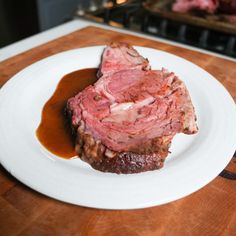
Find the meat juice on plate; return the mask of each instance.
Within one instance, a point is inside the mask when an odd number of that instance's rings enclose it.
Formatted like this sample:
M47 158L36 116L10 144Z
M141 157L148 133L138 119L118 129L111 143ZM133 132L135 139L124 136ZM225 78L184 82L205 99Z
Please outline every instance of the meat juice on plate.
M75 96L78 92L82 90L89 85L94 83L96 80L96 76L97 68L88 68L73 72L64 76L59 83L54 93L44 106L42 113L41 122L36 132L37 136L39 140L49 151L58 156L68 159L76 155L74 147L74 140L71 134L71 128L69 123L65 115L65 109L68 98Z

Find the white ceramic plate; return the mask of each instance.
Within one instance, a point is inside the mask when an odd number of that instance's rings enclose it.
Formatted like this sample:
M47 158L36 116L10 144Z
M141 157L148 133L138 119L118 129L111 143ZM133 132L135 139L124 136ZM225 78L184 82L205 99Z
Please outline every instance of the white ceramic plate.
M201 188L217 176L230 160L235 150L236 130L236 114L234 101L220 83L205 71L188 61L168 53L148 48L136 47L141 54L149 59L153 69L159 69L163 67L175 72L185 83L190 93L198 117L199 134L191 136L180 134L175 137L171 148L172 154L167 158L164 168L160 170L130 175L120 175L100 172L93 169L88 165L78 159L66 160L57 157L46 150L39 142L36 137L35 132L40 122L42 108L53 93L60 79L66 74L81 68L97 67L99 63L101 54L104 47L100 46L67 51L50 57L33 64L20 72L7 82L0 92L0 160L2 164L9 172L23 183L36 190L51 197L67 202L84 206L109 209L130 209L148 207L165 203L181 198Z

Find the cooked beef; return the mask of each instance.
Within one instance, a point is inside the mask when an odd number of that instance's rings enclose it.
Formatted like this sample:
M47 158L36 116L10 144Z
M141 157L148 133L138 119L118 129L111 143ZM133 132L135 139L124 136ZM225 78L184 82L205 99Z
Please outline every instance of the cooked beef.
M200 10L209 13L214 13L217 9L219 5L219 0L175 0L177 1L173 4L172 9L173 11L178 12L184 13L189 12L192 10Z
M234 23L236 22L236 20L235 22L236 15L235 17L236 11L236 1L234 0L219 0L219 11L226 14L233 14L235 15L231 17L229 16L227 17L234 19L234 21L231 22Z
M228 22L232 24L235 24L236 26L236 15L221 15L222 19L223 19Z
M134 173L161 168L167 155L171 141L175 134L182 132L188 134L192 134L197 132L196 119L190 97L184 84L175 74L164 69L160 70L151 70L148 61L139 55L137 51L127 44L113 44L105 49L103 54L99 72L100 77L95 84L89 86L74 97L70 99L67 104L67 109L76 138L76 150L80 158L88 163L96 169L103 171L119 173Z

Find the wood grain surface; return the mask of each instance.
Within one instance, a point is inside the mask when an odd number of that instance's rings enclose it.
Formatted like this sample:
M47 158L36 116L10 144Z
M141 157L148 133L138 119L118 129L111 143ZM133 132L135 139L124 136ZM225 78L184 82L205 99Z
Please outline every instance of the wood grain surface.
M8 173L0 165L0 236L22 235L20 236L34 235L38 236L45 235L64 235L93 236L97 235L108 236L130 236L138 236L143 235L147 236L156 235L176 236L191 235L211 235L215 236L220 235L226 236L231 235L236 235L236 181L217 177L209 184L200 190L184 198L168 204L139 210L118 211L100 210L87 208L64 203L47 197L26 187ZM216 77L228 90L235 99L236 97L236 63L224 59L150 40L93 27L87 27L13 57L0 63L0 85L2 85L16 73L31 64L43 58L65 50L88 46L109 44L112 41L124 41L134 45L145 46L163 50L177 55L195 63ZM228 168L236 170L236 157L229 163Z

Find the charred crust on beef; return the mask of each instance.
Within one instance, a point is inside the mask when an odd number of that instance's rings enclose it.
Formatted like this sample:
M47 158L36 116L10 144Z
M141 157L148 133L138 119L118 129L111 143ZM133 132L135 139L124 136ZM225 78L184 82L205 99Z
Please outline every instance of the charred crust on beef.
M120 174L125 174L138 173L146 171L154 170L162 168L164 163L164 158L161 158L153 154L146 155L129 152L123 152L118 154L113 158L106 158L102 159L102 162L95 162L91 164L92 167L100 171L106 172L110 172Z

